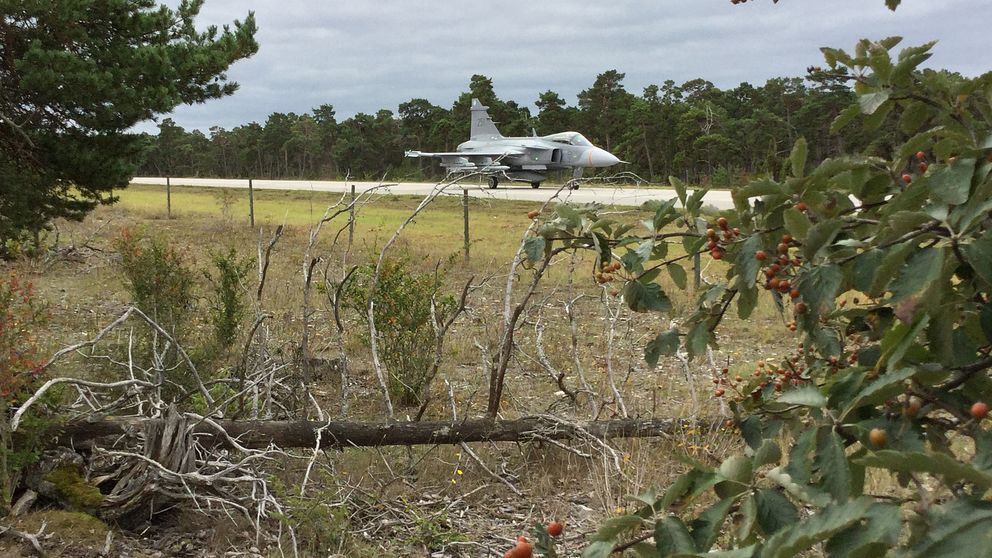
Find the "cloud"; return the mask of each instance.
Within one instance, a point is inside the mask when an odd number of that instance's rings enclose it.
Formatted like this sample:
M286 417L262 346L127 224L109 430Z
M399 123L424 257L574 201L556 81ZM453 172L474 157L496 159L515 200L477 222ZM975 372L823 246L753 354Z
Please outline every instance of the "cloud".
M181 126L205 130L214 125L229 128L252 121L262 122L272 112L307 112L323 103L333 104L340 119L385 108L395 111L399 104L418 96L447 107L466 89L471 74L481 73L493 79L498 96L531 107L540 92L552 89L574 104L578 92L590 86L598 74L613 68L626 73L626 89L639 94L647 84L703 78L725 89L745 81L758 85L773 77L803 75L806 67L822 63L821 45L851 49L860 37L904 36L908 45L941 38L929 65L975 75L990 70L982 53L990 47L984 27L985 0L906 0L896 13L888 11L881 0L783 0L776 5L769 0L755 0L735 7L727 0L621 0L613 3L558 0L505 0L499 4L445 0L379 0L375 2L280 0L260 0L254 7L259 27L260 53L232 67L228 76L242 85L234 96L191 107L178 107L172 116ZM247 9L239 0L207 0L198 24L222 24L246 17ZM139 129L154 130L153 123Z

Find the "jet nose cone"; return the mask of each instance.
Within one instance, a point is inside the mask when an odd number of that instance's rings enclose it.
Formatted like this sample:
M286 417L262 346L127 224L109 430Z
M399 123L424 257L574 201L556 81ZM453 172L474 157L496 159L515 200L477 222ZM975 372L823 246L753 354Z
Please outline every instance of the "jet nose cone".
M589 157L590 167L606 167L613 166L621 161L614 155L603 149L596 147L591 150L588 157Z

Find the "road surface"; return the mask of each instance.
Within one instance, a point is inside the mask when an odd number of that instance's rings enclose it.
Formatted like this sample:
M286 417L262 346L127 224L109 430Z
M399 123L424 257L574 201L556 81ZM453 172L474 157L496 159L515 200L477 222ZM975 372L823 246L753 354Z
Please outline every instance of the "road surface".
M578 190L561 192L561 199L577 203L597 202L608 205L638 206L649 200L666 200L676 197L675 191L668 189L644 188L628 185L609 187L592 187L584 185ZM545 202L558 189L551 186L534 189L527 185L502 185L496 189L490 189L486 186L467 182L449 186L445 191L460 195L464 187L472 197L506 200L519 200ZM359 193L381 185L377 182L298 180L253 180L253 188L263 190L290 190L346 193L353 183ZM170 184L178 186L233 188L247 188L248 180L236 179L172 178ZM438 185L430 183L388 183L388 189L384 193L425 196ZM733 207L730 191L708 191L703 203L721 209L729 209ZM135 177L130 183L148 185L165 185L167 179L156 177Z

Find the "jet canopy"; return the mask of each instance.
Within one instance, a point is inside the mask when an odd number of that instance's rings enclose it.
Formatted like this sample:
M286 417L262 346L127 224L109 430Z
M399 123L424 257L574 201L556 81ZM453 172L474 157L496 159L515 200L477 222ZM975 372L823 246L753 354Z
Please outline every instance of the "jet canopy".
M592 146L592 143L587 140L583 135L577 132L560 132L562 133L553 134L545 137L545 139L558 143L561 143L574 146Z

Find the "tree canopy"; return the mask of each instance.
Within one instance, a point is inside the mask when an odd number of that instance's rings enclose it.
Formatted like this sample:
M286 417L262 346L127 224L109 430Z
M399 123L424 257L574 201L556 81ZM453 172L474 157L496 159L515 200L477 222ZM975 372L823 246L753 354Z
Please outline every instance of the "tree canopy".
M560 92L546 90L535 99L536 115L524 105L498 98L491 78L475 74L452 105L445 108L420 97L400 104L396 112L386 109L337 121L332 104L324 104L307 114L273 112L264 123L249 123L226 130L212 127L210 138L196 130L184 130L171 120L162 121L158 136L148 136L149 156L139 173L150 175L275 178L341 178L347 176L377 179L388 173L391 179L435 179L443 170L428 160L402 158L403 150L450 151L468 138L471 98L478 98L487 106L504 135L548 134L569 130L578 131L629 163L621 169L657 182L673 175L693 183L713 183L723 186L745 182L748 176L782 173L777 162L800 136L808 140L811 160L818 162L847 151L880 154L901 136L895 118L886 119L870 134L852 127L831 135L830 124L856 95L847 85L823 79L814 71L804 78L774 78L761 85L743 84L724 90L701 78L678 84L670 79L645 87L639 95L625 89L623 72L611 69L597 76L591 86L579 92L572 106Z
M213 25L199 32L193 24L204 0L183 0L175 10L151 0L0 0L0 251L8 242L38 231L54 217L80 218L98 204L112 201L112 190L127 185L146 140L128 130L137 123L167 112L182 103L200 103L234 93L238 86L224 75L231 63L250 56L258 50L254 14L221 29Z

